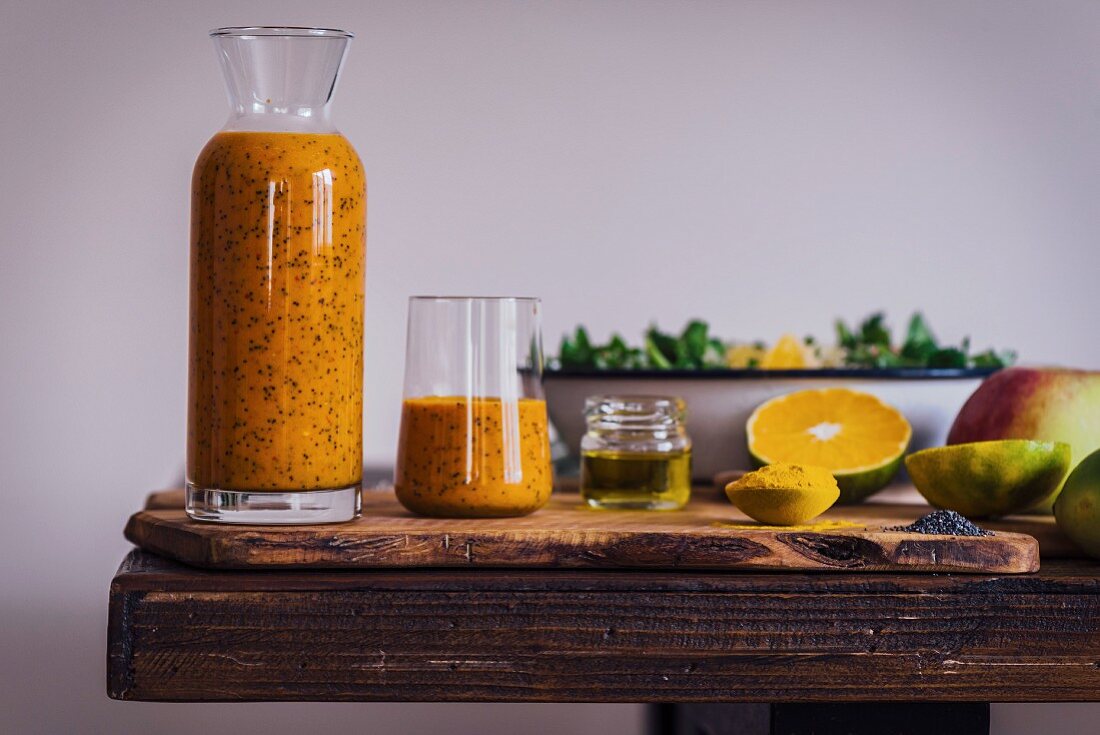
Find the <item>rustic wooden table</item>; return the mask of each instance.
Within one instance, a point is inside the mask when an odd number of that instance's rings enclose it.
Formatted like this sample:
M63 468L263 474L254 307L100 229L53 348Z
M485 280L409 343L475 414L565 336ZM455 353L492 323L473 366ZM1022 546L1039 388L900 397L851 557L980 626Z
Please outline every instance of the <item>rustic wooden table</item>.
M663 733L987 732L988 702L1100 701L1100 565L1086 560L1046 560L1039 574L981 575L465 570L246 572L198 570L137 550L127 556L111 584L108 641L108 693L115 699L170 701L309 700L343 701L654 702L651 732Z

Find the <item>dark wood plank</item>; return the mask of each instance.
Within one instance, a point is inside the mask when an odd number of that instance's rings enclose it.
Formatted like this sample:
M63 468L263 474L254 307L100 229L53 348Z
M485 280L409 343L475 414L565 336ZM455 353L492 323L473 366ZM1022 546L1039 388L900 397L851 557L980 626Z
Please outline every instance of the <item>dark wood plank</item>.
M318 568L445 567L757 569L942 572L1033 572L1039 567L1038 544L1031 536L1003 531L986 537L927 536L886 530L912 521L928 508L871 504L831 509L816 523L792 529L755 524L727 502L708 495L697 497L683 511L658 513L641 511L599 512L584 507L578 495L557 492L547 508L521 519L437 519L418 517L404 510L391 492L364 492L363 517L346 524L298 527L221 525L190 521L181 509L164 507L179 496L151 498L147 508L131 517L126 527L126 537L143 548L197 566L226 569L308 567Z
M111 588L107 691L114 698L144 700L616 701L623 702L934 701L1091 701L1100 698L1100 594L1096 563L1056 562L1036 575L927 575L448 570L272 573L199 571L137 552L126 560Z
M837 594L882 592L949 593L955 591L1060 594L1100 594L1100 562L1088 560L1055 560L1045 564L1040 574L1018 575L906 575L871 573L859 575L773 572L747 574L686 571L624 570L539 570L536 574L518 570L479 570L471 575L447 569L372 570L368 573L354 570L261 570L226 572L192 567L151 553L135 549L124 558L111 586L122 589L211 590L328 590L332 589L473 591L478 590L512 590L633 591L706 592L711 591L815 593Z

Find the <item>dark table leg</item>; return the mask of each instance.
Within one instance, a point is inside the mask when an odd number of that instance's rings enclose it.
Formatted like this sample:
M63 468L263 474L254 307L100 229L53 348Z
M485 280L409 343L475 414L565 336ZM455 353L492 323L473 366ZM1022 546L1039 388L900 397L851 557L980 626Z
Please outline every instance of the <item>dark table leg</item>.
M649 713L648 735L989 735L989 703L845 703L841 704L673 704L651 705Z

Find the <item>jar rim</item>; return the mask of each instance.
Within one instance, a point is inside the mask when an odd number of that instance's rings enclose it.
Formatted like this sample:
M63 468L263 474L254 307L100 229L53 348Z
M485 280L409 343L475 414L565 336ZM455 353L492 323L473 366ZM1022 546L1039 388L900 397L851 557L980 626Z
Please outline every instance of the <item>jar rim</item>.
M647 410L669 408L682 412L686 409L684 399L676 396L664 395L630 394L603 394L586 397L586 409L603 405L607 405L628 411L635 410Z
M648 395L598 395L585 398L584 415L589 428L595 430L664 431L673 426L682 426L686 418L686 406L684 400L676 396Z
M284 26L248 26L244 27L225 27L214 29L209 32L210 37L237 37L241 38L256 37L318 38L337 38L350 39L354 38L354 33L345 30L330 28Z

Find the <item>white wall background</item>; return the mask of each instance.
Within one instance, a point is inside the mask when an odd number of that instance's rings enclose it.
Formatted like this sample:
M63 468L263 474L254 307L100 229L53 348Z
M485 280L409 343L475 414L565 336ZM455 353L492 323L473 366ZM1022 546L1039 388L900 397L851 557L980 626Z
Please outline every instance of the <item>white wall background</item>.
M1018 348L1025 360L1100 367L1095 325L1100 246L1100 3L1094 2L382 2L30 2L0 1L0 482L5 531L0 536L0 714L5 732L293 732L318 730L417 733L447 725L450 732L635 732L639 708L433 705L147 705L108 702L103 693L107 583L127 547L120 528L148 491L175 482L183 466L189 182L192 160L226 115L222 85L206 30L228 24L327 24L358 32L337 97L336 118L365 160L370 179L366 426L367 460L390 462L400 401L405 300L412 293L533 294L545 298L547 343L580 321L602 336L615 327L636 335L653 318L672 328L699 314L726 336L773 338L785 330L828 336L832 318L887 308L898 323L914 308L923 308L943 337ZM993 710L997 733L1080 732L1100 711L1086 705L1060 708L1003 706Z

